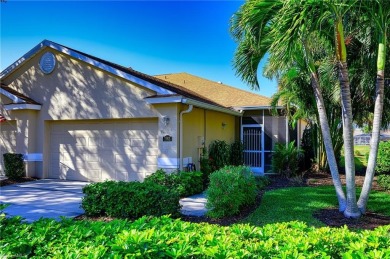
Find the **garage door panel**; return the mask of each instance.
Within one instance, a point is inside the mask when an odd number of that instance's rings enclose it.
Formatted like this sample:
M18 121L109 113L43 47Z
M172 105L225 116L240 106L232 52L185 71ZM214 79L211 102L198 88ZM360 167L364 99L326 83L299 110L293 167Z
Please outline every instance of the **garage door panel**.
M137 156L143 155L154 156L158 155L158 150L157 148L153 148L144 146L145 147L125 147L124 150L126 153Z
M146 173L152 173L157 169L158 142L156 138L157 134L157 119L153 120L130 120L101 123L86 123L88 122L77 123L73 122L53 123L51 137L51 153L52 151L49 177L66 179L90 181L103 181L109 179L128 181L135 180L139 181L144 179Z

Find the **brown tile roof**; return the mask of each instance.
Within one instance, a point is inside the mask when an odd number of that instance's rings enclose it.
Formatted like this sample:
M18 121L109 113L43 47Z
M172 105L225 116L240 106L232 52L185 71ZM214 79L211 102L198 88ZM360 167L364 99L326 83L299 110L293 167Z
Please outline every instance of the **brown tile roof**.
M179 85L188 90L192 91L205 98L207 98L217 103L222 106L226 107L249 106L269 106L271 101L270 98L259 95L217 82L212 81L196 76L186 73L174 73L172 74L167 74L159 75L155 76L155 77L174 84Z
M25 103L30 104L35 104L39 105L41 104L37 102L30 98L7 86L3 84L2 83L1 88L5 90L11 94L25 101Z

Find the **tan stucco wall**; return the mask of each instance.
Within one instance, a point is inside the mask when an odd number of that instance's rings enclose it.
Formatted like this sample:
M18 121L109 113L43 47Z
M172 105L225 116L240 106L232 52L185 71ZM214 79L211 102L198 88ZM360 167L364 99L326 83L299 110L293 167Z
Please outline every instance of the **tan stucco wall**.
M156 113L152 107L142 99L155 93L154 92L97 69L85 63L64 54L50 50L56 55L57 63L55 70L51 74L46 75L41 72L38 65L39 60L41 56L45 51L44 49L20 68L3 80L6 85L28 96L42 105L42 110L39 115L41 120L91 119L118 118L156 117Z
M222 113L214 111L207 111L206 116L207 125L206 128L206 136L205 141L207 148L213 140L224 140L229 144L235 141L235 116ZM223 122L226 126L224 127L222 126Z
M155 104L154 107L159 113L159 126L158 139L158 143L160 150L160 156L158 157L165 158L178 158L179 156L178 152L179 140L179 134L178 136L179 128L178 118L179 116L179 104L173 103L175 104ZM166 142L168 141L163 141L163 137L167 135L172 136L172 141ZM169 118L169 122L166 126L163 122L163 116Z
M8 86L42 104L41 111L30 111L26 110L14 111L9 111L10 118L18 121L18 128L22 133L16 142L17 152L26 153L42 153L44 162L28 162L28 171L30 175L45 178L48 174L50 156L49 151L50 143L50 128L47 122L61 120L117 119L124 118L159 118L160 122L163 115L170 115L171 123L168 128L159 123L159 141L165 130L174 136L177 130L176 120L178 111L176 104L165 107L154 108L143 99L156 93L141 86L124 80L64 54L50 49L44 49L12 73L1 80ZM57 62L55 70L47 76L41 72L38 65L40 56L48 50L55 54ZM173 136L174 142L167 144L161 144L162 149L161 156L172 157L177 157L177 137ZM2 102L9 102L8 98L2 96Z
M202 152L202 140L204 140L207 149L212 141L217 140L223 140L230 144L235 140L236 134L236 116L225 114L223 113L194 107L191 112L183 115L183 139L184 143L183 148L183 158L188 157L192 157L192 160L198 170L200 168L199 159L200 152ZM226 126L222 127L222 123L226 124Z

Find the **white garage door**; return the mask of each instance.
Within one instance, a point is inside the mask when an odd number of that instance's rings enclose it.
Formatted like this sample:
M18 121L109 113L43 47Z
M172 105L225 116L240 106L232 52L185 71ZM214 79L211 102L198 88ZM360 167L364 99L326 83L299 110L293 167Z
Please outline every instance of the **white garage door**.
M157 145L157 120L152 119L132 120L107 120L96 122L85 121L71 122L56 122L51 124L51 130L49 178L53 178L88 181L103 181L109 179L127 181L141 181L148 175L156 171L158 151Z
M17 130L16 125L16 121L5 121L0 123L0 175L4 175L5 174L4 169L3 154L6 153L15 153L16 149L16 134Z

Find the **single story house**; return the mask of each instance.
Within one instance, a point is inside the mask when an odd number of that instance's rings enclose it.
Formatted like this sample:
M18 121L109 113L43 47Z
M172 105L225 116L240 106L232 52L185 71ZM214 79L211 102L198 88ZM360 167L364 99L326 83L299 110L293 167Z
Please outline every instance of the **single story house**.
M224 140L230 143L241 138L245 144L245 163L261 174L267 171L273 146L277 142L285 143L292 139L299 139L302 129L301 124L294 130L290 129L285 116L272 116L270 112L270 99L265 97L185 73L151 76L50 41L44 40L0 73L1 85L0 91L1 105L0 113L6 120L0 123L1 132L0 147L0 171L4 171L2 154L8 152L23 153L25 157L27 175L42 178L55 178L88 181L103 181L107 179L130 181L140 181L160 168L168 170L182 169L189 163L194 163L199 169L199 155L213 140Z

